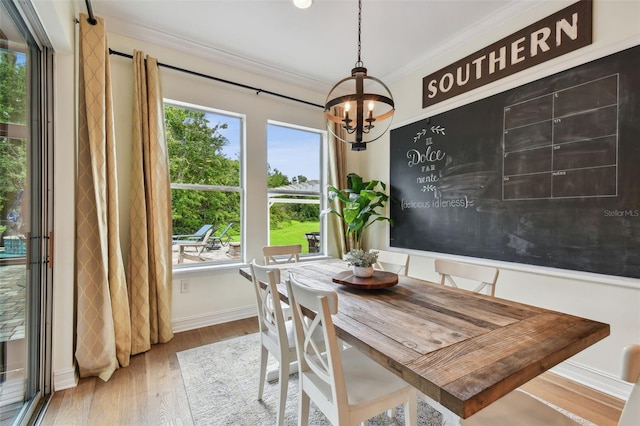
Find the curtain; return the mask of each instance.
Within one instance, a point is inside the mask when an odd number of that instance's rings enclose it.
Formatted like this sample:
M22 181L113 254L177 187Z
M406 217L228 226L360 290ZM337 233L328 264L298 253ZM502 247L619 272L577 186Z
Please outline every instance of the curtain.
M168 155L165 141L163 107L157 60L150 57L144 58L143 52L134 51L134 91L133 132L131 157L130 208L130 252L127 270L132 330L132 355L149 350L151 344L168 342L173 336L171 325L171 288L172 282L171 269L172 261L171 246L172 242L171 200Z
M98 376L106 381L120 365L125 366L129 364L131 331L125 273L119 236L117 176L108 49L104 21L98 18L96 25L88 24L86 15L80 15L78 134L76 202L76 348L75 355L81 377Z
M341 141L329 131L329 184L339 189L347 188L347 144ZM335 252L341 258L348 250L348 245L346 239L346 231L344 223L341 218L334 214L328 215L328 223L329 233L334 237L329 240L330 245L330 252ZM346 137L344 129L337 123L332 123L335 133ZM340 212L342 208L339 202L334 199L332 207ZM334 115L341 116L342 112L338 109Z

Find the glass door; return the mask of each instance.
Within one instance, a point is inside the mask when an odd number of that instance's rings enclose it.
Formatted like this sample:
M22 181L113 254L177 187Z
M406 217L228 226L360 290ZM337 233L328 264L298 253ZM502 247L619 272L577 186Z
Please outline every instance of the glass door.
M44 400L43 396L49 393L49 354L44 325L47 317L46 300L48 285L46 231L49 225L46 212L47 164L46 122L47 100L45 78L51 74L46 68L50 61L30 30L33 26L24 10L19 10L13 2L2 1L0 5L0 425L12 425L25 424L38 410Z

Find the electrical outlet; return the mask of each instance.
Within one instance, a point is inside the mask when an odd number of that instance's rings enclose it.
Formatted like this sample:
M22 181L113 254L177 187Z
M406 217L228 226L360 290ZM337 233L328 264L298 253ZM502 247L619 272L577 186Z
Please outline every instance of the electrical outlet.
M188 293L190 290L190 285L189 280L188 280L185 279L180 281L181 285L181 293Z

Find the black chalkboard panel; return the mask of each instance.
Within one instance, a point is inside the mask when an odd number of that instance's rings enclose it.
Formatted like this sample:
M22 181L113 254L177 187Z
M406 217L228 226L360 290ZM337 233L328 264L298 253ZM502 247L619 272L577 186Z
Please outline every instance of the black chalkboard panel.
M391 217L395 224L390 230L390 246L613 275L640 278L640 45L623 51L391 131L390 158Z

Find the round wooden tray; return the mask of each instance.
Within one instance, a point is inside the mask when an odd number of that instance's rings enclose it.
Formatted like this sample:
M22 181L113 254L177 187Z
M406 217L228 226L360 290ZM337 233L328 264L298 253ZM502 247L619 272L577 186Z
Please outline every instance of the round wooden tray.
M374 275L372 277L364 278L355 276L352 271L343 271L332 278L333 282L355 288L364 289L382 289L394 286L398 283L398 274L384 271L374 271Z

